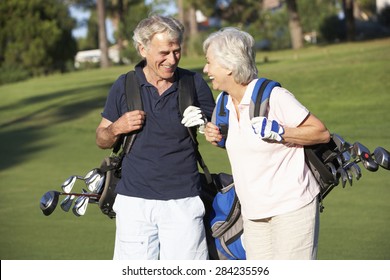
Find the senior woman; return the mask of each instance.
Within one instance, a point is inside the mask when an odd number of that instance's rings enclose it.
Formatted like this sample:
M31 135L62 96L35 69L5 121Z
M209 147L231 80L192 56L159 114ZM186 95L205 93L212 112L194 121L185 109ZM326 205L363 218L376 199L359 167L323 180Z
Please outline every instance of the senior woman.
M249 118L249 105L253 89L258 79L258 72L255 61L254 39L250 34L235 28L225 28L210 35L204 42L203 46L206 57L204 71L210 79L213 89L228 93L228 101L226 107L229 111L229 124L226 148L235 182L236 191L241 204L244 223L244 245L248 259L299 259L303 260L316 259L319 227L319 207L318 203L319 185L306 164L303 146L329 142L330 134L325 125L295 98L293 94L283 87L276 87L272 90L267 117ZM222 139L219 128L209 121L205 130L205 139L215 145Z

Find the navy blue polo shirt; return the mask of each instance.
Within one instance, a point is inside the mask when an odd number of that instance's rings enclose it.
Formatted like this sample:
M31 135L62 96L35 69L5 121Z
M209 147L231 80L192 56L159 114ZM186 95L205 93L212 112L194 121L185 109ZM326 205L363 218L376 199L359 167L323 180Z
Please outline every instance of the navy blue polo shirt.
M148 83L142 70L142 64L135 66L136 74L141 87L141 96L146 117L143 128L138 133L131 149L124 159L122 166L122 177L117 186L116 190L119 194L147 199L168 200L195 196L199 194L200 186L200 180L194 146L186 128L181 123L181 116L178 103L178 83L174 82L161 96L154 86ZM127 111L124 86L125 82L125 75L121 75L115 82L110 90L102 116L110 121L114 122ZM195 106L199 106L206 115L210 118L215 105L213 96L207 84L203 79L200 74L196 73L194 79L196 89Z

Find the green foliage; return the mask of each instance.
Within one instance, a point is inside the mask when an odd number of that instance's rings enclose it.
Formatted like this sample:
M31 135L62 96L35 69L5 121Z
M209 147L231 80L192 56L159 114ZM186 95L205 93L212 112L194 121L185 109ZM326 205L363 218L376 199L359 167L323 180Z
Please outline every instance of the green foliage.
M84 175L91 169L100 165L101 161L111 151L98 149L95 144L95 130L110 87L119 75L128 71L131 66L120 66L102 70L98 69L31 79L23 82L0 86L0 153L2 157L0 164L1 197L0 220L0 259L5 260L107 260L112 259L115 233L115 222L102 215L96 205L89 205L85 216L75 217L72 212L66 213L58 207L50 217L43 216L39 208L39 199L47 190L59 190L62 183L72 174ZM262 52L257 55L260 75L279 81L297 97L310 111L324 121L330 130L339 133L349 142L360 141L372 150L378 145L390 149L390 138L388 106L390 102L388 74L390 70L390 39L374 41L306 48L296 51L287 50L266 52L269 63L263 63ZM363 177L351 187L336 187L325 200L325 211L321 215L319 250L319 260L390 260L390 228L388 224L390 216L390 171L381 169L374 173L366 171L362 166ZM211 172L231 172L225 151L206 143L203 136L199 135L200 150ZM188 57L182 59L181 66L201 72L205 62L204 58ZM85 186L79 180L74 189L78 191Z
M70 17L68 13L67 6L58 1L54 0L47 1L43 0L22 0L18 1L14 0L8 1L0 1L0 24L2 27L0 30L0 63L12 68L16 66L21 67L31 75L39 75L51 73L58 71L63 72L67 70L68 61L73 60L73 57L76 52L76 44L74 39L72 38L71 31L74 26L74 21Z
M190 56L204 56L203 49L203 42L207 37L210 34L206 32L200 32L195 36L190 36L186 42L187 46L187 53L190 54L192 55Z
M259 12L262 8L262 1L254 0L235 0L230 2L229 6L218 6L215 12L215 14L230 24L238 25L237 24L243 25L247 25L256 21Z
M246 29L249 33L253 35L256 41L262 49L261 42L269 42L270 45L267 48L275 50L288 48L291 46L290 39L290 35L287 22L288 22L288 17L287 12L285 8L275 11L264 11L260 10L259 13L258 19L254 22L246 27Z
M0 85L8 83L12 83L28 79L30 75L29 75L28 71L27 71L20 66L16 65L7 65L3 64L0 68Z
M298 10L302 27L304 33L306 32L310 32L314 31L319 32L320 27L323 22L327 18L336 14L337 12L336 8L332 2L325 0L297 0L298 6Z
M337 15L326 17L320 26L320 32L323 39L325 41L329 43L337 42L345 40L346 36L346 30L345 21L341 21L337 16Z
M98 29L97 14L96 9L92 9L91 12L90 17L87 21L87 27L88 29L86 37L78 40L78 50L80 51L85 50L98 49L99 47Z
M121 55L132 62L136 62L140 59L137 52L134 47L132 38L133 36L133 32L139 22L143 19L147 17L152 10L152 7L144 4L144 2L138 0L133 2L131 6L130 4L125 12L124 22L119 24L119 33L115 34L116 38L120 34L123 39L124 37L127 41L127 44Z
M360 9L361 9L367 14L370 16L375 15L376 13L376 0L355 0L355 5L358 5Z

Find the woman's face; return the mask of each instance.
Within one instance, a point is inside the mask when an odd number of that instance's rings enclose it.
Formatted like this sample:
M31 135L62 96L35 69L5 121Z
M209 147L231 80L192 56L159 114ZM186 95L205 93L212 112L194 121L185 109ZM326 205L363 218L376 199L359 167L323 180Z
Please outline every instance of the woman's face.
M208 76L211 81L213 90L227 91L226 86L226 82L228 77L231 76L231 71L225 68L224 68L218 63L216 58L214 54L218 50L214 50L214 48L210 45L206 53L206 63L203 69L203 72L208 75Z

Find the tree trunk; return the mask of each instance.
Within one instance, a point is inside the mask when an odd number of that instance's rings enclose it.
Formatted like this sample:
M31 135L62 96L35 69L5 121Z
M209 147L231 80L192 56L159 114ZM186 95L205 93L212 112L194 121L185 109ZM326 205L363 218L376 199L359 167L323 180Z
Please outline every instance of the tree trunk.
M178 14L178 19L183 25L184 23L184 11L183 0L177 0Z
M295 49L299 49L303 47L303 38L302 29L299 16L296 0L286 0L289 17L289 31L290 29L292 48Z
M193 5L191 5L188 12L189 16L189 35L192 36L196 37L198 34L198 28L196 18L196 11Z
M110 63L108 55L108 44L106 32L105 17L105 5L104 0L97 0L97 13L98 19L99 33L98 31L99 37L99 48L101 52L101 56L100 65L101 68L106 68L110 66Z
M355 29L354 10L354 0L343 0L343 7L345 16L346 24L347 41L354 41L355 39Z
M123 61L123 56L122 58L124 47L123 29L124 23L124 9L125 11L123 0L118 0L117 9L117 24L116 28L117 32L117 45L119 53L119 64L124 64Z

